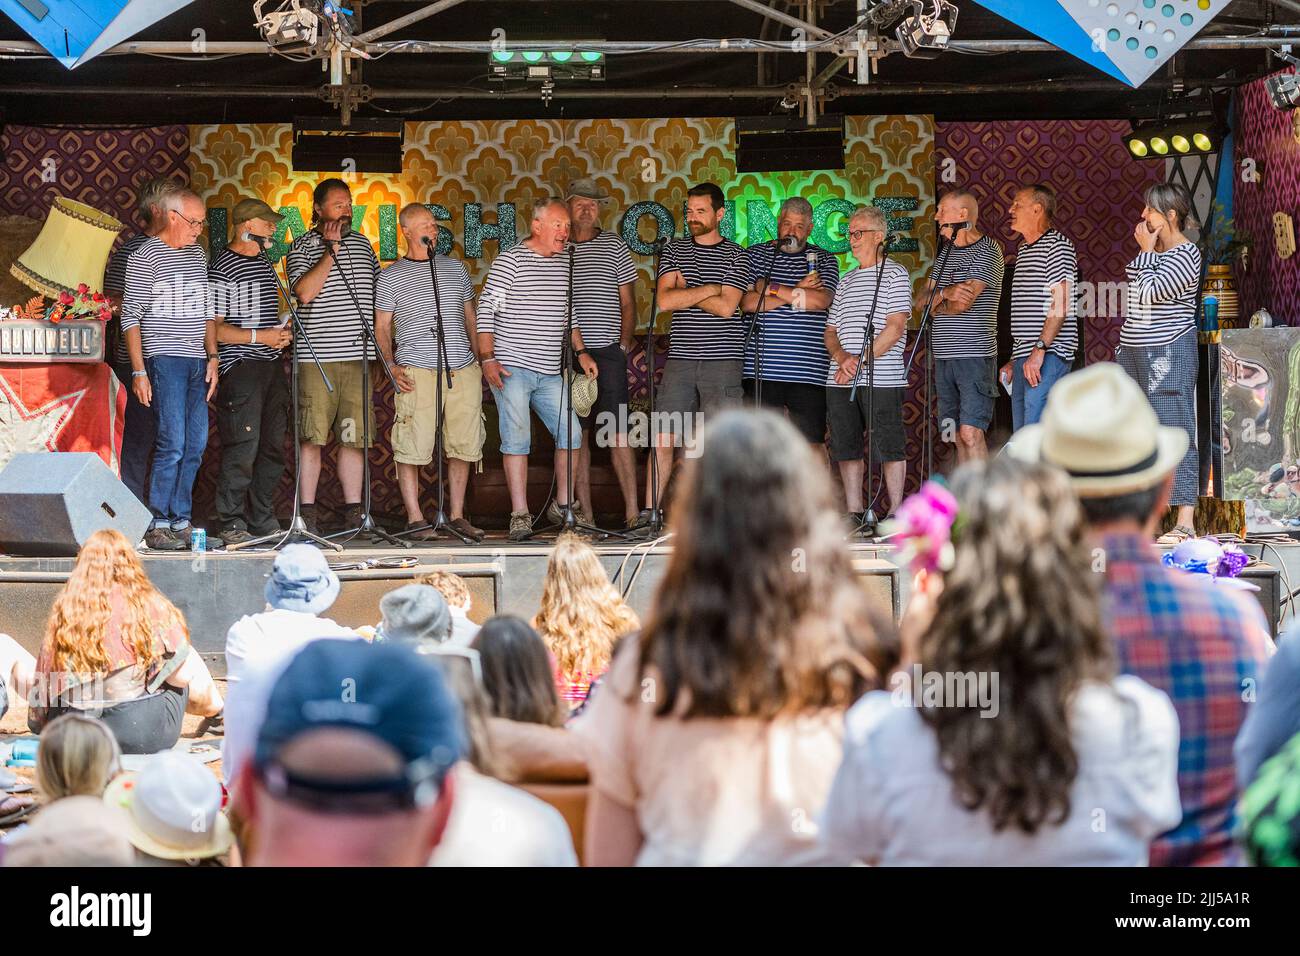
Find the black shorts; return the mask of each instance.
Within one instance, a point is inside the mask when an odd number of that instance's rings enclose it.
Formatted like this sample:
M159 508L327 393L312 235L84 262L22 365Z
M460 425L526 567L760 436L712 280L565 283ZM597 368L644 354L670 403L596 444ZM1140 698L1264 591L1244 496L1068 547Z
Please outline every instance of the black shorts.
M902 417L903 387L858 388L855 400L850 401L851 387L825 387L827 414L830 430L830 458L835 462L858 460L864 457L868 392L872 399L872 462L905 461L905 440Z
M627 369L627 356L617 341L607 346L587 350L598 367L598 393L590 413L580 419L582 429L586 430L605 421L611 421L615 428L614 434L624 434L626 430L625 424L630 413L628 406L630 398ZM607 413L607 418L598 418Z
M825 386L764 380L762 386L761 406L767 408L786 409L790 420L810 444L820 444L826 441L827 416ZM753 399L755 394L755 379L746 379L742 382L746 399Z

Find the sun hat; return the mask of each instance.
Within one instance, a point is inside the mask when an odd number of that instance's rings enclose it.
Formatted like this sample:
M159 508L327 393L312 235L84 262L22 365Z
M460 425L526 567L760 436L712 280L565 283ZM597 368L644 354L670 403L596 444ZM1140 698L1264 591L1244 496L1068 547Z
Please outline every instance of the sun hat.
M265 588L265 599L273 608L316 614L322 613L332 605L339 594L340 584L338 577L328 564L322 552L314 546L303 544L291 544L283 549L276 557Z
M135 862L135 854L127 834L127 819L121 809L106 805L99 797L80 795L57 799L42 809L25 829L10 838L5 849L5 867L130 866Z
M440 643L448 639L451 631L451 617L449 607L441 592L429 585L409 584L388 592L379 600L382 619L376 634L378 640L390 642L410 641L415 642L425 641Z
M212 772L196 759L177 752L165 751L151 757L141 770L120 775L105 790L103 800L109 807L121 807L127 811L127 837L133 846L147 855L166 860L205 859L226 853L234 842L229 822L221 810L223 795L221 786Z
M241 200L234 206L231 217L232 225L238 225L253 219L262 219L274 226L284 219L284 215L274 211L264 200L253 198L246 198Z
M1061 378L1050 391L1041 422L1023 428L1015 434L1007 452L1020 460L1040 462L1063 469L1079 497L1111 497L1143 491L1158 484L1178 466L1189 448L1189 437L1184 430L1160 425L1152 406L1138 384L1116 363L1101 362Z
M566 198L579 197L590 199L603 203L610 201L613 197L601 189L592 178L580 178L570 182L566 194Z

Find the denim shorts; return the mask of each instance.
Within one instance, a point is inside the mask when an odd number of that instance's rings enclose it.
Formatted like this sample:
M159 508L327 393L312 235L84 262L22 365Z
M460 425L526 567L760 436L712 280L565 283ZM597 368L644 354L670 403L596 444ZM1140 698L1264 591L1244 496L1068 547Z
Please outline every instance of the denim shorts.
M503 455L527 455L531 445L531 431L530 408L536 413L554 439L557 448L579 448L581 444L581 428L569 396L563 395L561 374L543 374L519 367L502 366L510 375L503 378L503 389L491 388L497 406L501 441L500 450ZM572 441L566 445L566 430L560 416L561 395L565 410L570 417L571 428L568 432Z

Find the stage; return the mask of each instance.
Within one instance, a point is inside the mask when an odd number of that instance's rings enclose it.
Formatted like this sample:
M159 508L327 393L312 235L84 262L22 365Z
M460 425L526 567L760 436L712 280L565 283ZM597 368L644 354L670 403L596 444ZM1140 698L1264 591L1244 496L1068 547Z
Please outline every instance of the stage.
M351 544L342 552L327 554L338 572L342 585L339 599L326 615L347 626L376 625L381 595L435 569L448 569L464 577L474 599L469 617L478 623L499 612L530 618L538 609L553 535L532 543L510 543L502 532L473 547L451 541L407 549L389 545ZM143 552L142 559L150 579L179 607L191 625L191 639L217 676L225 676L224 644L227 628L242 616L263 610L265 581L275 555L269 551L225 553L219 550L200 554ZM52 602L71 570L74 559L0 556L0 607L5 608L5 628L22 645L36 654ZM671 538L658 542L592 541L605 568L638 614L645 615L672 550ZM890 547L863 542L850 545L856 569L884 612L895 615L901 610L905 576L890 558ZM409 567L390 567L387 559L414 561ZM379 566L360 568L354 566L368 562Z

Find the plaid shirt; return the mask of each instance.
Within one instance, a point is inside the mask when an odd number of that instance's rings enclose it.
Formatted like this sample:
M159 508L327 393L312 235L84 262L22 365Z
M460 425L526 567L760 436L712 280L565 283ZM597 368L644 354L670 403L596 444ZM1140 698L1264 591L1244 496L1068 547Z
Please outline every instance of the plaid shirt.
M1183 817L1178 827L1154 839L1150 853L1151 866L1236 865L1241 861L1232 840L1237 794L1232 746L1246 715L1245 690L1252 687L1268 656L1267 621L1255 600L1214 584L1207 578L1163 567L1153 546L1140 535L1119 534L1102 538L1106 578L1105 599L1108 630L1115 640L1120 671L1137 676L1169 695L1177 712L1180 730L1178 778Z

